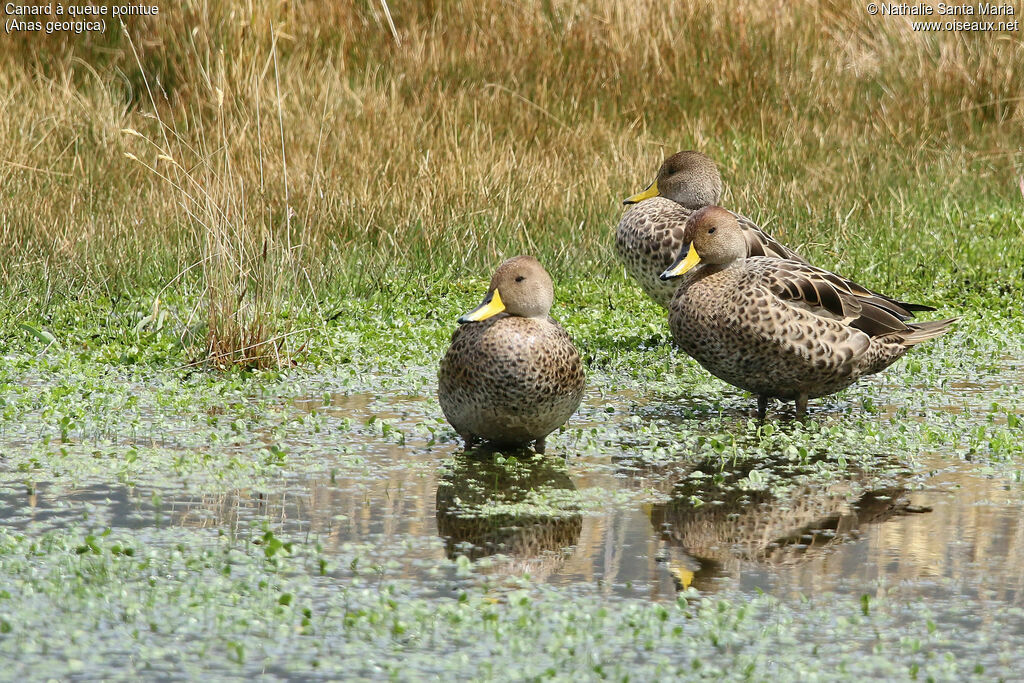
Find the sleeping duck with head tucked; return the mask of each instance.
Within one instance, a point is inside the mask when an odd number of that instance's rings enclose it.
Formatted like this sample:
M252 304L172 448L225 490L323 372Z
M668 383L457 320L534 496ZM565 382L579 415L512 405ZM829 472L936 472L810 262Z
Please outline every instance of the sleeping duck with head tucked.
M678 284L669 307L669 322L675 343L713 375L758 397L758 417L764 419L769 399L795 400L797 417L805 416L808 400L838 392L866 375L876 374L894 363L914 345L944 335L958 318L916 323L903 322L911 315L900 303L874 293L841 276L797 260L749 255L745 232L734 214L718 206L709 206L693 212L685 222L678 258L660 277Z
M534 442L535 451L542 453L549 434L563 425L580 405L585 384L582 361L569 335L549 314L554 295L553 281L537 259L529 256L517 256L502 263L494 274L482 303L462 317L439 369L439 399L445 417L469 447L481 440L501 445L520 446Z

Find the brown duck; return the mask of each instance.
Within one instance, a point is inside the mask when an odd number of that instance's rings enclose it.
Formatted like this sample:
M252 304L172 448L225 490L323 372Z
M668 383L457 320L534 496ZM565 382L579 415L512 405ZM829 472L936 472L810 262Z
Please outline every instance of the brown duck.
M663 280L658 276L673 263L683 244L683 234L686 221L697 209L718 204L722 190L722 182L715 162L700 152L689 150L676 153L663 162L654 181L647 189L624 200L624 204L633 205L622 217L616 230L616 251L629 273L656 303L668 309L676 287L676 282ZM748 218L732 212L746 246L746 257L765 256L807 263L800 255L765 233ZM932 311L933 307L897 301L884 295L876 295L899 306L901 320L913 317L912 311Z
M666 280L681 278L669 309L669 323L676 343L713 375L758 396L758 417L764 418L769 397L795 401L798 417L805 414L808 399L836 393L863 376L880 372L901 357L911 346L943 335L957 318L910 324L903 322L910 314L898 304L873 293L847 279L799 261L765 257L748 257L745 235L735 216L721 207L709 206L694 212L687 221L678 260L660 276Z
M582 362L573 342L561 326L548 315L553 301L553 282L542 266L534 257L518 256L502 263L493 276L486 296L479 306L462 317L439 369L439 400L446 419L470 447L479 439L505 445L524 445L534 441L537 452L543 452L547 436L566 422L580 405L585 384Z

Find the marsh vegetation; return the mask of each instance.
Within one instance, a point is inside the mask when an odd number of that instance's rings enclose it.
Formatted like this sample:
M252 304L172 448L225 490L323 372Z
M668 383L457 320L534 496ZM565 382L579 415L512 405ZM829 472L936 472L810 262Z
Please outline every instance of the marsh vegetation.
M1021 208L1024 46L1018 33L913 33L902 18L868 16L860 6L568 1L388 3L396 32L376 0L347 3L183 3L101 35L7 35L0 56L0 603L0 651L11 676L223 675L506 678L715 676L756 678L1013 678L1024 664L1022 399L1024 236ZM664 314L622 272L611 247L622 199L646 185L666 152L698 147L721 164L727 206L742 211L809 259L871 287L963 317L955 330L877 376L812 407L808 421L749 419L750 398L710 377L671 345ZM557 315L587 363L589 386L578 415L548 440L548 453L465 454L436 401L436 370L459 314L475 306L495 265L515 253L534 253L554 276Z

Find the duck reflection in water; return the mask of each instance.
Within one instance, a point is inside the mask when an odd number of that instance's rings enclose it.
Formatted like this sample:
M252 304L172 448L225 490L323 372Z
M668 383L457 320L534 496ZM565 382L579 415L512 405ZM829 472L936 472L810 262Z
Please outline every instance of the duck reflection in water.
M911 505L905 500L906 488L897 486L866 491L853 477L826 485L820 483L796 485L774 493L770 488L751 488L749 482L758 478L749 476L757 467L766 468L764 461L724 470L718 457L706 461L674 485L669 502L652 506L649 511L650 522L664 543L661 559L666 562L677 588L714 589L715 579L736 575L748 565L795 566L819 559L839 545L858 540L866 527L901 515L930 512L930 508Z
M445 465L445 470L437 489L436 502L438 533L446 539L446 553L450 559L462 554L473 560L498 553L511 557L511 562L502 568L503 573L515 574L528 573L535 579L542 579L558 568L566 557L564 550L576 544L582 530L582 520L574 494L576 489L561 458L552 458L521 450L510 456L492 453L479 448L457 455Z

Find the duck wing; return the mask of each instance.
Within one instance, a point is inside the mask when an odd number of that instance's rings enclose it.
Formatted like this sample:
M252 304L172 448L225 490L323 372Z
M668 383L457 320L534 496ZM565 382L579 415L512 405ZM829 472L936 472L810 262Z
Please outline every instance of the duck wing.
M844 277L804 263L785 259L766 259L763 264L763 274L772 293L781 299L797 305L818 315L833 319L860 330L872 337L895 332L905 332L909 327L902 321L911 314L896 303L880 296Z
M734 214L741 229L747 245L747 257L765 256L780 259L786 259L802 263L808 263L805 259L761 230L755 223L745 216Z
M795 261L801 263L808 264L807 260L760 229L755 223L745 216L734 214L742 230L746 243L748 257L764 256ZM902 301L868 289L847 280L848 285L852 288L858 290L858 295L875 297L878 301L874 302L902 320L907 320L914 317L914 312L931 311L937 310L931 306Z

